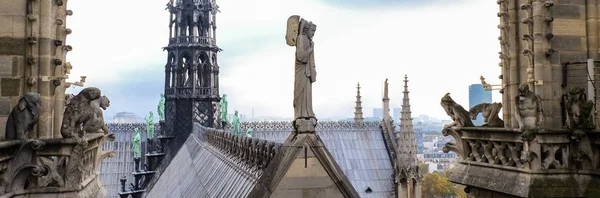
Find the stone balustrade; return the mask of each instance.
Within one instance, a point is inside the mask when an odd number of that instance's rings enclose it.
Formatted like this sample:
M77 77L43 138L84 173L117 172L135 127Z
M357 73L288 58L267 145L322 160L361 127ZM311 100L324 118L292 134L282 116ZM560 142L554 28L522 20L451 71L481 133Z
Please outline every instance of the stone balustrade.
M282 144L248 137L241 135L235 135L229 132L225 132L217 129L207 128L205 135L207 142L214 147L218 149L225 155L237 161L241 165L250 170L256 172L264 170L274 157Z
M111 151L102 151L102 145L107 141L112 141L115 137L113 134L105 135L101 133L86 134L83 139L53 139L17 140L0 142L0 171L2 179L0 182L0 193L8 197L21 195L36 194L40 195L58 193L79 193L93 182L97 182L93 186L100 186L97 179L99 165L106 157L112 157L116 154ZM88 190L87 195L98 195L98 189Z
M456 141L455 143L447 143L444 148L444 152L452 151L457 153L459 159L459 163L496 168L500 168L529 173L535 172L546 173L572 171L597 175L600 175L600 131L594 131L588 132L585 136L580 139L574 139L568 130L543 130L538 133L535 139L530 142L525 142L521 140L521 132L512 129L498 128L474 127L463 127L455 129L446 128L442 132L444 136L453 136Z
M287 130L291 132L293 128L292 121L255 121L251 122L241 122L240 127L244 132L246 129L251 128L255 131L278 131ZM345 129L354 129L361 128L358 126L371 127L380 127L382 121L365 121L361 122L349 121L319 121L316 127L316 131L324 130ZM227 125L227 130L233 130L233 126L231 123Z

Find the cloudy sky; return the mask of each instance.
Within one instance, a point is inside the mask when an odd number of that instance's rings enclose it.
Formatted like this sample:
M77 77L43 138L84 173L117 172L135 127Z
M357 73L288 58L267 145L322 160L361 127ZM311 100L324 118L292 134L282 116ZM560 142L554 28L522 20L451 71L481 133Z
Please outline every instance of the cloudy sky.
M224 51L219 54L221 93L228 94L230 111L237 109L243 114L250 114L253 108L255 116L271 116L292 117L294 48L285 44L286 19L292 15L298 15L317 24L317 31L314 38L318 79L313 85L314 110L318 117L353 117L357 82L361 83L365 116L372 116L372 108L381 107L383 81L389 77L391 106L398 107L402 102L403 76L408 75L412 111L414 116L424 114L439 118L447 118L438 101L447 91L460 104L468 107L468 85L479 82L479 75L484 75L490 83L498 84L500 71L498 53L500 49L498 40L497 17L498 6L494 1L472 0L230 0L217 0L221 11L217 16L217 43ZM168 56L162 49L168 42L168 13L165 9L168 0L105 0L100 2L90 1L69 1L68 7L75 12L67 21L67 26L74 30L66 42L75 49L67 57L74 67L70 76L72 81L78 80L78 76L88 76L86 86L98 86L111 100L111 105L106 114L110 115L114 112L129 111L142 116L149 111L155 111L159 96L164 90L164 66ZM501 96L495 90L493 99L499 102ZM68 92L78 92L78 88L70 88Z

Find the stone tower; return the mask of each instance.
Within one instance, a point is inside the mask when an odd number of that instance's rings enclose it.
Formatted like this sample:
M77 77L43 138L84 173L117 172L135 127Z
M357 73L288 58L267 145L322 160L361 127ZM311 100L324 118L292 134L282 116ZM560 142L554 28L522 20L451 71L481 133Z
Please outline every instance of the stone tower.
M398 178L400 192L399 190L400 197L405 197L412 198L421 196L420 185L420 178L417 161L416 148L409 100L408 81L407 77L405 74L403 97L403 101L400 122L400 132L396 134L396 139L398 147L396 162L397 167L395 169L396 175Z
M360 92L360 83L358 83L357 86L357 93L356 100L355 115L354 120L358 122L364 120L363 115L362 108L361 104L362 104Z
M34 1L30 0L9 0L3 2L0 8L0 127L0 140L4 138L5 125L9 114L18 101L20 96L27 92L33 92L41 94L42 102L39 121L33 132L29 133L30 138L60 138L60 127L62 120L62 114L64 110L64 93L66 88L72 84L82 85L79 83L65 83L72 65L65 61L67 52L71 51L72 47L66 44L66 36L72 32L66 25L66 17L73 14L72 10L67 10L67 1L57 0Z
M171 0L168 5L167 9L170 13L169 30L169 45L163 49L168 52L168 61L165 67L165 94L166 102L165 107L166 123L168 128L175 133L191 133L193 123L197 122L204 126L211 127L219 127L219 82L218 78L219 68L217 61L217 53L222 50L216 46L216 14L219 10L215 0Z

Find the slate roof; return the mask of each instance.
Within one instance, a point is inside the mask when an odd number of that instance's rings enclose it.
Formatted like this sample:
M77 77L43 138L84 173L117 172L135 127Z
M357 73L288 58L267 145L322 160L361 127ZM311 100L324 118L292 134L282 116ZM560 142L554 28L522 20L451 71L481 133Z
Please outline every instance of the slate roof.
M393 168L388 154L385 145L380 126L380 122L374 122L366 121L364 126L358 125L351 121L337 121L335 122L320 122L316 130L322 140L354 187L358 192L360 196L365 198L372 197L391 197L393 194ZM243 123L242 128L253 127L252 136L260 139L264 139L277 142L283 142L291 132L291 122L284 123L280 122L275 122L270 127L268 123L259 124L251 123ZM369 186L372 190L371 194L364 192Z
M147 195L148 198L181 197L246 197L253 187L257 179L256 175L246 168L227 156L203 139L203 134L207 129L196 123L194 126L194 131L186 141L165 171L161 174L160 178Z

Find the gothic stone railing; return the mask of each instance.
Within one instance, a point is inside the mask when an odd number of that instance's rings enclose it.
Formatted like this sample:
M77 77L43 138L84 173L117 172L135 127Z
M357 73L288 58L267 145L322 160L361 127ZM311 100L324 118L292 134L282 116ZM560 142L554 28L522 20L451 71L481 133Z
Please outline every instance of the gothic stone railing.
M293 127L291 121L254 121L252 122L241 122L240 128L244 131L249 128L251 128L255 131L284 131L291 132ZM366 121L362 122L348 121L319 121L316 127L316 131L322 130L345 129L350 129L363 127L370 128L376 128L380 127L381 123L380 121ZM228 124L228 130L232 130L233 128L232 124Z
M188 43L194 44L209 45L213 45L216 43L214 39L209 37L199 36L178 36L176 37L171 39L170 44L190 44Z
M214 147L220 150L224 154L230 158L234 159L237 163L253 173L257 177L269 164L274 157L281 146L281 144L264 140L260 140L256 138L251 138L241 135L234 135L231 133L220 130L209 128L207 128L207 132L205 133L207 142Z
M0 193L7 197L30 194L58 193L59 192L77 192L81 190L97 178L99 165L106 157L112 157L116 154L111 151L102 151L101 147L107 140L111 141L114 140L114 134L106 135L99 133L87 134L81 140L71 139L54 139L20 140L6 141L0 142L0 171L2 179L0 182Z
M166 91L166 95L176 95L179 97L186 97L201 96L211 95L215 95L219 94L217 89L205 88L167 88Z
M443 135L454 137L456 143L447 143L443 149L446 153L450 151L457 153L458 157L457 163L472 168L462 169L462 173L450 178L451 181L465 184L466 180L472 172L474 167L479 167L490 171L495 170L503 170L514 173L514 175L522 174L547 175L573 174L588 175L595 177L600 177L600 131L591 131L579 140L572 139L572 134L566 130L543 130L539 132L534 140L530 142L521 141L521 132L512 129L479 127L463 127L453 129L447 128L442 131ZM495 184L482 184L485 188L499 192L506 192L506 186ZM516 182L512 178L505 182Z

